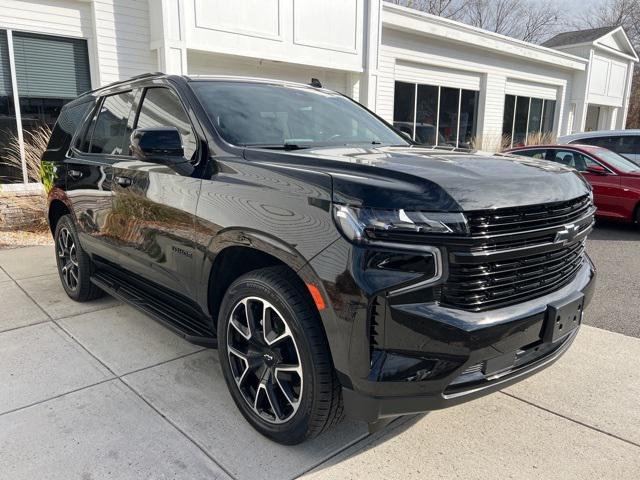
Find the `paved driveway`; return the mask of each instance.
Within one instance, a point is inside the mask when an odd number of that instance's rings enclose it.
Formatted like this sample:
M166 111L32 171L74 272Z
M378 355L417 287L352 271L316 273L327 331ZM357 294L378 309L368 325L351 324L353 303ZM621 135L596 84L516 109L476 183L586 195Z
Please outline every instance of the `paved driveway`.
M640 468L640 339L584 325L571 351L552 368L500 393L452 409L399 419L382 432L369 436L364 425L347 422L320 438L297 447L282 447L256 434L238 413L225 387L215 352L189 344L140 313L109 298L85 304L75 304L64 295L56 274L51 246L0 251L0 479L191 479L287 479L303 475L322 479L433 478L550 478L637 479ZM638 309L625 312L638 318Z

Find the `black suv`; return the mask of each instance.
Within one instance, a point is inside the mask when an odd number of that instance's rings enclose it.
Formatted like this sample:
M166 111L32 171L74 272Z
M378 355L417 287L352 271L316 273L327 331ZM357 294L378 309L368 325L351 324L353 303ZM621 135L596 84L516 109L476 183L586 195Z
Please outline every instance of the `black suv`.
M56 166L57 180L50 194L49 215L61 281L70 298L84 302L106 292L135 306L195 343L217 347L226 383L240 411L258 431L279 442L293 444L322 433L346 414L378 428L394 416L451 406L504 387L546 367L566 351L573 340L594 286L594 267L585 253L585 237L592 227L594 209L589 185L573 170L549 162L434 149L413 144L387 123L345 96L317 87L277 81L223 77L193 78L150 73L85 94L64 107L43 158Z

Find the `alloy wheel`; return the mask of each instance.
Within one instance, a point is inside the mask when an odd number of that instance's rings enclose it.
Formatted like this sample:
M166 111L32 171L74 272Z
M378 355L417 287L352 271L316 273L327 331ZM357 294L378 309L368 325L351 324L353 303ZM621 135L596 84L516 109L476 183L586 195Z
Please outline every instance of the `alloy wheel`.
M301 360L296 342L286 321L277 309L267 300L257 297L246 297L236 303L231 313L227 329L227 347L228 359L235 382L244 399L252 410L263 420L273 424L284 423L294 416L299 407L303 389L303 377Z
M79 268L77 254L77 248L73 237L70 231L66 228L62 228L58 235L56 246L61 275L65 284L70 290L74 291L78 288L79 280Z

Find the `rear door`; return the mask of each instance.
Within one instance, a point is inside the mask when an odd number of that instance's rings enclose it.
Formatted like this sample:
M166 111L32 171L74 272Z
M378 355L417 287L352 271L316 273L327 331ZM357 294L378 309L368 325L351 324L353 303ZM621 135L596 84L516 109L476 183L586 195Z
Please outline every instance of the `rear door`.
M127 131L127 124L132 105L133 95L131 91L124 91L98 98L94 108L71 148L66 168L67 194L72 203L81 242L85 249L111 260L117 260L117 254L113 249L113 237L119 233L114 227L111 216L112 208L112 196L113 164L121 154Z
M151 86L139 89L136 96L137 113L132 120L131 128L171 126L177 127L180 131L187 162L171 166L142 160L129 156L120 158L113 166L113 190L114 194L113 217L120 230L118 237L118 250L125 253L120 263L123 267L155 283L192 298L195 293L191 291L195 276L194 254L194 218L201 182L195 173L195 166L198 162L200 153L193 128L184 106L174 89L166 86Z

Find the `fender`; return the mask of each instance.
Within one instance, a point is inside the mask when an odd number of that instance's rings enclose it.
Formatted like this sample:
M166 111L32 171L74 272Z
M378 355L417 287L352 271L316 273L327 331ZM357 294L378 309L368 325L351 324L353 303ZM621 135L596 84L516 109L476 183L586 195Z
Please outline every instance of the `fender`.
M49 193L47 197L47 219L53 232L53 229L50 223L50 219L51 205L55 202L61 202L67 209L74 218L74 222L76 220L74 210L71 201L68 197L65 191L60 187L54 186Z
M230 228L222 231L212 239L203 254L199 267L199 277L197 297L199 306L206 312L208 311L209 294L208 290L210 277L217 256L227 248L236 247L247 247L265 253L279 260L296 272L307 288L315 288L320 295L323 308L319 308L318 301L315 301L329 344L333 359L343 358L338 352L345 347L339 340L343 337L338 334L339 326L323 282L308 261L292 246L275 237L264 232L246 228ZM341 365L335 364L336 368L341 371ZM326 245L323 250L330 246ZM209 312L212 318L213 313ZM346 365L342 366L346 370Z
M202 258L199 265L199 277L197 299L203 311L207 311L208 299L208 283L212 268L218 255L224 250L231 247L245 247L254 249L274 257L298 273L308 262L294 247L273 236L263 232L248 228L232 227L222 231L213 237L202 253ZM315 276L314 281L320 283L319 277Z

